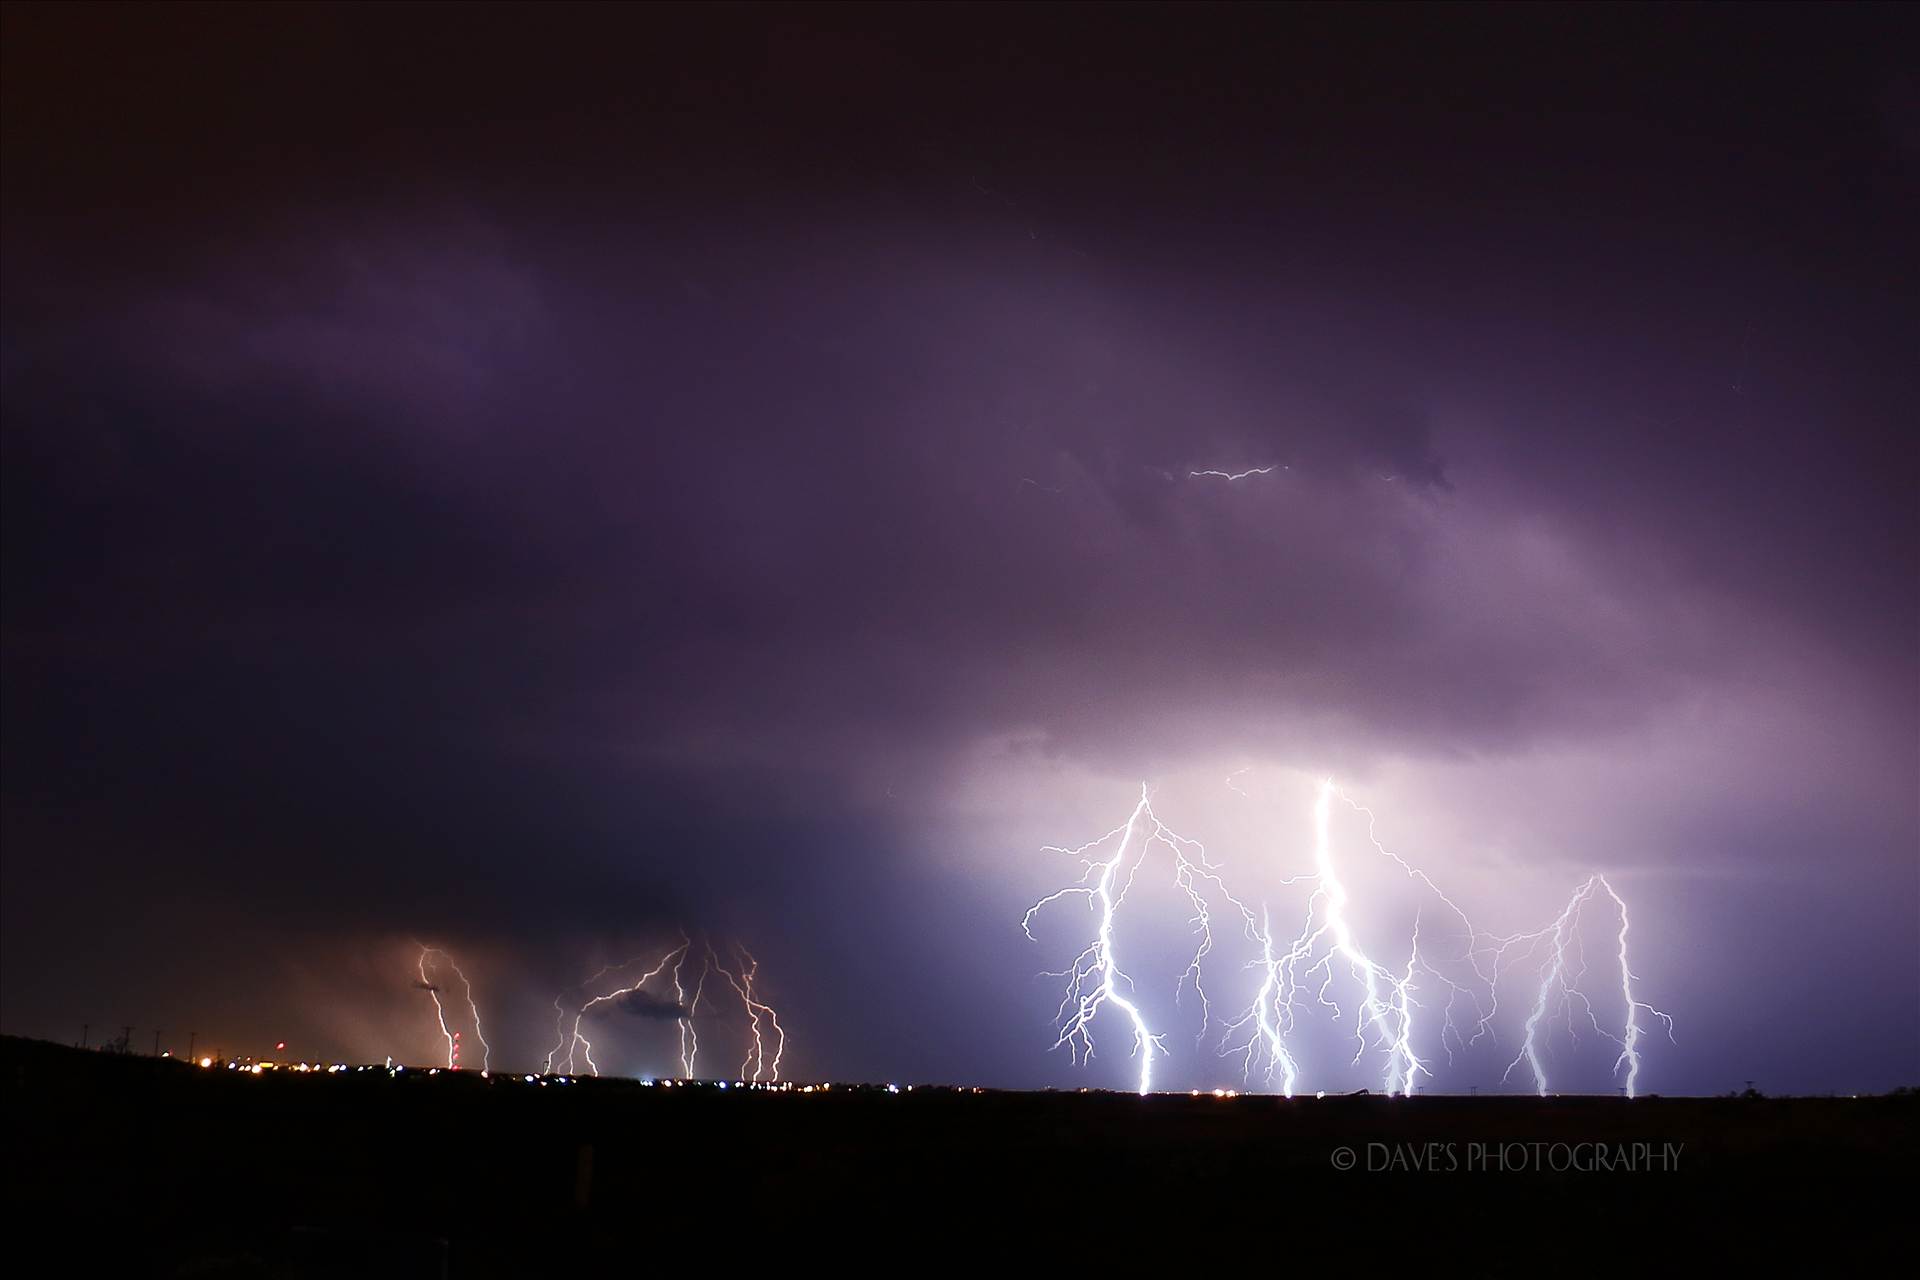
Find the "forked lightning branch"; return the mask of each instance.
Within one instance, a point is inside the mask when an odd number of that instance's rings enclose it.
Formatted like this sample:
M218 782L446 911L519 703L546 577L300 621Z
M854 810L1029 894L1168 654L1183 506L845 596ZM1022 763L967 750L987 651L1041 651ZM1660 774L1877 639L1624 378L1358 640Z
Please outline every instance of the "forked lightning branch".
M1047 850L1075 858L1083 868L1079 880L1034 902L1021 922L1030 940L1038 917L1066 901L1080 901L1094 917L1090 937L1065 968L1048 974L1064 982L1053 1049L1065 1048L1078 1064L1094 1057L1096 1028L1111 1026L1137 1063L1137 1091L1152 1092L1155 1059L1169 1054L1164 1033L1153 1030L1128 970L1117 918L1140 872L1158 852L1166 853L1174 883L1191 906L1194 949L1175 983L1176 998L1191 989L1200 1000L1202 1041L1213 1025L1213 1002L1202 983L1203 966L1215 948L1218 919L1224 917L1257 950L1252 998L1217 1031L1215 1049L1240 1059L1243 1076L1292 1097L1304 1073L1298 1044L1304 1018L1318 1014L1350 1030L1352 1067L1374 1060L1387 1095L1411 1096L1421 1078L1433 1078L1433 1058L1496 1043L1502 981L1519 981L1529 994L1501 1081L1526 1071L1536 1094L1549 1094L1547 1041L1555 1030L1593 1034L1611 1046L1613 1074L1629 1098L1638 1094L1642 1040L1652 1023L1672 1037L1672 1018L1639 997L1627 950L1630 924L1626 903L1602 874L1587 878L1552 922L1535 931L1497 935L1483 930L1422 871L1386 849L1374 835L1372 813L1348 798L1328 778L1318 786L1312 817L1313 868L1280 883L1308 890L1298 929L1289 937L1276 932L1273 912L1264 905L1257 911L1230 890L1203 846L1172 831L1155 815L1146 786L1126 822L1085 845ZM1336 799L1365 817L1372 854L1390 862L1429 897L1445 929L1430 925L1423 941L1424 904L1404 945L1388 955L1368 949L1355 922L1357 910L1331 832ZM1610 952L1603 968L1623 1010L1618 1024L1603 1022L1589 993L1588 918L1597 915Z

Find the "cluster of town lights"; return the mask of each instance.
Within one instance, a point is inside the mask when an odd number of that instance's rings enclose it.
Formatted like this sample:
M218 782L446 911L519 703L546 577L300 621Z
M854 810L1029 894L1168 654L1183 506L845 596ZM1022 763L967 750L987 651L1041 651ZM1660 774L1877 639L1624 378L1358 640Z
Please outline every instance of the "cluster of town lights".
M834 1091L833 1082L801 1084L792 1081L702 1080L642 1077L634 1081L644 1087L668 1089L695 1087L714 1088L723 1091L757 1091L808 1095ZM342 1074L374 1071L397 1077L408 1068L389 1059L384 1065L360 1065L231 1060L224 1064L228 1070L256 1076L271 1072ZM524 1074L519 1079L528 1084L575 1084L575 1076ZM1235 1099L1241 1095L1238 1089L1215 1088L1211 1090L1192 1089L1188 1096L1195 1098ZM914 1085L848 1086L842 1083L841 1090L868 1088L891 1095L914 1092ZM979 1094L985 1091L980 1087L955 1086L950 1092ZM459 1068L429 1067L424 1074L459 1073ZM196 1061L199 1068L216 1067L216 1059L205 1055ZM1102 1091L1081 1086L1076 1092L1084 1094ZM492 1079L492 1073L479 1072L480 1079ZM1324 1090L1314 1096L1325 1098ZM511 1075L500 1078L512 1081Z
M391 1078L406 1072L406 1065L389 1061L383 1065L322 1064L305 1062L285 1063L268 1060L231 1060L224 1063L227 1070L254 1076L276 1072L339 1074L344 1073L383 1072ZM640 1078L635 1082L642 1086L664 1088L710 1087L720 1090L810 1094L831 1092L835 1086L830 1082L800 1084L790 1081L717 1080L709 1081L663 1078ZM576 1082L572 1076L524 1074L519 1078L527 1084L571 1084ZM902 1086L892 1083L874 1088L891 1095L913 1091L914 1085ZM429 1067L424 1074L458 1073L459 1068ZM198 1067L210 1069L216 1065L215 1058L204 1056L197 1060ZM491 1079L492 1073L480 1072L480 1079ZM980 1088L956 1091L980 1093Z

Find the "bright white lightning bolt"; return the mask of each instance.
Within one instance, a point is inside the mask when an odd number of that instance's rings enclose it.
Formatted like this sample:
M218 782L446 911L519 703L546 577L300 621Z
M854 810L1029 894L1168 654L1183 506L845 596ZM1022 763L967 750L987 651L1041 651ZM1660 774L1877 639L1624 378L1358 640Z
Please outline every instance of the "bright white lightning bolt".
M1441 1040L1451 1063L1455 1044L1466 1050L1491 1031L1491 1020L1497 1010L1497 972L1482 968L1477 943L1481 935L1465 912L1423 872L1386 848L1376 835L1376 815L1335 788L1335 793L1367 821L1367 838L1375 851L1395 864L1410 878L1425 886L1465 927L1466 946L1459 958L1473 967L1475 978L1487 989L1488 1003L1482 1007L1477 990L1456 985L1438 969L1420 959L1420 914L1416 915L1409 957L1408 982L1416 967L1448 989L1449 995L1444 1011ZM1454 1020L1455 1005L1463 994L1474 1002L1478 1016L1472 1037L1463 1039Z
M1193 470L1189 472L1190 478L1219 478L1229 481L1236 481L1253 476L1270 474L1277 467L1271 466L1252 468L1238 472L1230 472L1212 469L1204 470Z
M1270 936L1262 942L1269 983L1263 990L1274 1007L1264 1012L1257 1007L1234 1024L1242 1025L1251 1018L1267 1038L1270 1070L1274 1060L1284 1061L1274 1047L1292 1023L1292 1011L1301 986L1299 965L1310 960L1303 976L1323 975L1314 997L1341 1017L1340 1006L1327 995L1335 979L1335 959L1341 960L1362 994L1355 1029L1355 1063L1371 1048L1385 1045L1387 1054L1383 1087L1388 1095L1410 1093L1417 1074L1432 1074L1413 1051L1412 980L1418 959L1417 932L1405 975L1400 977L1372 958L1355 938L1348 916L1349 893L1334 863L1331 835L1331 804L1336 791L1330 778L1320 785L1314 810L1314 885L1302 930L1282 957L1273 958ZM1289 1077L1285 1088L1290 1095L1293 1080Z
M1280 1011L1274 1021L1283 1031L1291 1027L1292 966L1311 956L1322 933L1333 931L1333 951L1306 971L1320 970L1330 980L1332 955L1337 952L1347 961L1365 991L1358 1031L1364 1053L1368 1031L1388 1048L1386 1092L1410 1093L1416 1074L1433 1074L1413 1050L1415 973L1432 979L1447 990L1439 1038L1451 1062L1456 1047L1466 1049L1492 1034L1500 975L1547 946L1550 955L1534 1007L1526 1022L1521 1052L1501 1078L1506 1079L1523 1058L1533 1067L1537 1091L1545 1094L1547 1078L1540 1054L1541 1027L1553 1011L1571 1021L1576 1003L1596 1031L1622 1048L1614 1068L1628 1067L1627 1096L1637 1092L1641 1009L1661 1018L1672 1032L1669 1016L1633 998L1626 946L1626 906L1602 876L1591 877L1552 925L1537 932L1505 936L1486 934L1424 873L1384 847L1375 833L1375 814L1338 791L1329 779L1320 786L1315 811L1315 900L1325 902L1324 927L1314 929L1314 904L1310 901L1307 927L1278 966ZM1374 849L1432 892L1464 928L1465 948L1459 957L1472 967L1474 982L1466 987L1454 982L1421 956L1420 919L1417 914L1405 972L1395 975L1358 950L1345 914L1350 899L1333 866L1327 819L1334 794L1367 818L1367 839ZM1624 1035L1616 1037L1603 1029L1578 984L1585 967L1576 929L1579 909L1599 889L1604 890L1622 914L1617 956L1627 1005ZM1455 1021L1456 1008L1464 995L1476 1013L1472 1035L1464 1035ZM1325 980L1316 995L1327 1004ZM1557 986L1561 997L1556 1005L1552 999Z
M1050 846L1045 850L1079 858L1083 869L1079 882L1043 897L1028 908L1022 922L1023 933L1033 941L1031 927L1036 914L1055 901L1074 896L1084 897L1098 917L1094 937L1066 969L1044 975L1066 979L1066 992L1057 1012L1058 1034L1053 1049L1065 1046L1076 1064L1092 1059L1094 1050L1093 1023L1102 1006L1111 1003L1125 1014L1133 1030L1133 1055L1140 1063L1138 1093L1151 1092L1153 1054L1167 1052L1162 1038L1151 1031L1139 1006L1120 989L1133 992L1133 982L1119 966L1114 944L1114 919L1151 847L1158 841L1173 853L1175 883L1192 905L1197 946L1175 989L1177 997L1190 983L1201 1003L1203 1037L1211 1009L1201 978L1201 965L1213 947L1211 912L1200 885L1210 884L1239 911L1248 934L1252 937L1252 913L1228 892L1202 846L1171 831L1153 813L1147 788L1143 783L1139 802L1125 823L1093 841L1072 849ZM1104 860L1088 856L1118 836L1112 855Z
M429 957L436 957L455 973L462 983L476 1035L483 1047L482 1075L488 1074L490 1066L490 1047L484 1035L471 982L447 952L439 948L422 945L418 961L419 985L429 993L435 1006L437 1022L448 1046L448 1069L455 1069L458 1065L457 1034L448 1027L443 1003L440 998L440 988L432 979L429 972Z
M1633 977L1627 951L1627 937L1630 927L1630 921L1625 903L1603 876L1598 878L1600 885L1613 901L1620 915L1620 928L1616 938L1622 991L1626 1012L1626 1019L1620 1054L1612 1069L1617 1074L1623 1062L1627 1067L1626 1097L1636 1097L1640 1061L1637 1049L1640 1032L1637 1014L1643 1009L1663 1021L1671 1041L1673 1021L1670 1015L1636 999L1632 986Z
M1243 1074L1250 1080L1258 1059L1265 1055L1265 1077L1270 1081L1276 1069L1282 1074L1282 1095L1292 1098L1298 1076L1298 1065L1286 1047L1285 1032L1291 1021L1291 1008L1282 995L1286 989L1279 960L1275 957L1269 914L1264 909L1257 934L1261 947L1260 967L1263 972L1263 981L1248 1012L1226 1026L1227 1037L1250 1021L1255 1029L1244 1048Z
M1249 1007L1226 1025L1222 1049L1240 1054L1247 1079L1258 1073L1292 1097L1301 1069L1288 1044L1300 1008L1315 1003L1345 1019L1332 991L1343 975L1357 993L1354 1063L1374 1049L1385 1052L1383 1087L1389 1095L1410 1095L1418 1077L1434 1074L1414 1045L1422 994L1438 989L1446 997L1433 1031L1449 1062L1484 1038L1493 1040L1501 977L1537 961L1543 969L1520 1049L1502 1080L1526 1060L1542 1095L1548 1088L1543 1052L1545 1028L1564 1019L1570 1033L1577 1016L1620 1049L1612 1070L1625 1070L1627 1097L1637 1095L1643 1012L1661 1020L1671 1037L1672 1018L1635 997L1627 949L1628 918L1625 903L1602 876L1591 877L1552 925L1531 933L1499 936L1479 931L1462 908L1420 870L1386 848L1375 833L1375 816L1326 780L1319 787L1313 812L1314 871L1280 882L1312 884L1304 922L1290 946L1277 947L1267 910L1257 918L1225 886L1201 847L1169 831L1152 812L1146 789L1126 824L1077 849L1053 849L1081 859L1081 880L1034 903L1022 920L1028 935L1038 910L1063 897L1082 896L1098 917L1094 936L1068 969L1049 975L1067 979L1054 1049L1066 1044L1076 1063L1093 1052L1092 1023L1101 1006L1111 1001L1126 1015L1134 1030L1134 1053L1141 1058L1140 1092L1150 1091L1152 1055L1167 1050L1132 998L1133 983L1116 960L1114 918L1153 843L1162 842L1175 854L1175 880L1193 903L1199 944L1175 991L1192 981L1203 1002L1203 1035L1208 1001L1199 983L1200 963L1212 949L1213 939L1202 879L1240 911L1247 935L1258 945L1259 986ZM1416 913L1404 968L1391 968L1364 949L1351 918L1352 898L1336 860L1330 822L1335 796L1367 818L1367 837L1374 850L1439 899L1459 927L1444 931L1459 947L1445 947L1436 963L1423 932L1425 910ZM1578 926L1582 907L1603 892L1621 916L1615 941L1626 1020L1620 1036L1605 1030L1579 984L1586 967ZM1460 965L1472 973L1455 982L1440 964ZM1243 769L1227 778L1227 787L1245 796L1236 782ZM1118 838L1111 854L1093 854ZM1187 858L1186 848L1199 850L1198 864ZM1463 1005L1471 1013L1465 1030L1460 1019Z
M1538 932L1496 939L1496 963L1504 963L1508 952L1518 950L1524 956L1534 953L1543 942L1549 952L1537 993L1525 1025L1521 1047L1501 1077L1504 1082L1524 1059L1529 1065L1538 1096L1547 1096L1548 1080L1543 1062L1542 1025L1555 1010L1564 1017L1572 1035L1573 1004L1578 1004L1595 1031L1621 1049L1612 1067L1615 1074L1626 1066L1626 1097L1636 1097L1640 1063L1638 1044L1642 1032L1638 1016L1643 1011L1662 1021L1671 1040L1674 1021L1668 1014L1635 998L1626 943L1630 922L1625 902L1602 875L1593 876L1580 886L1553 923ZM1600 892L1610 899L1621 920L1615 943L1626 1018L1621 1036L1615 1036L1600 1025L1590 1003L1577 984L1585 971L1584 953L1578 942L1577 924L1582 908Z

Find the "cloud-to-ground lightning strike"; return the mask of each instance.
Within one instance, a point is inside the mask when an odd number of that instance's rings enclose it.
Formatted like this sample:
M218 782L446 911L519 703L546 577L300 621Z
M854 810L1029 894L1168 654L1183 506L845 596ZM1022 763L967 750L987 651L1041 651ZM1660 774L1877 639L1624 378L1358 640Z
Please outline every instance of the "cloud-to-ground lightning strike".
M682 1078L694 1079L698 1052L698 1036L694 1021L703 997L705 984L711 965L704 959L690 999L680 977L687 953L683 950L681 960L676 962L672 971L672 979L676 999L683 1011L683 1015L678 1021Z
M1210 884L1240 912L1243 925L1252 936L1252 913L1226 889L1202 846L1169 830L1153 812L1147 787L1143 784L1139 802L1125 824L1082 846L1070 849L1051 846L1046 850L1078 858L1083 868L1079 882L1041 898L1027 910L1021 926L1030 940L1035 916L1051 903L1070 897L1084 897L1097 917L1093 938L1066 969L1045 975L1066 979L1067 989L1057 1012L1058 1032L1053 1048L1066 1047L1076 1064L1093 1056L1092 1024L1103 1005L1111 1003L1127 1017L1133 1032L1133 1055L1140 1061L1138 1092L1151 1092L1153 1054L1166 1052L1163 1038L1151 1031L1140 1008L1130 996L1134 985L1119 964L1114 942L1115 916L1153 844L1159 843L1172 852L1175 882L1192 905L1196 948L1176 987L1176 996L1190 984L1201 1002L1203 1037L1211 1007L1201 980L1201 965L1213 947L1211 910L1201 885ZM1110 858L1088 856L1118 837Z
M1276 1069L1282 1074L1282 1091L1291 1097L1299 1069L1284 1044L1305 982L1320 974L1314 1000L1343 1017L1338 1001L1328 998L1339 966L1356 985L1360 999L1356 1018L1354 1063L1371 1048L1386 1048L1384 1089L1389 1095L1410 1093L1417 1075L1432 1074L1413 1049L1413 977L1419 962L1417 923L1405 973L1399 975L1371 957L1357 940L1347 914L1350 896L1334 862L1330 829L1334 787L1329 779L1320 786L1314 810L1314 872L1306 878L1313 885L1302 930L1283 954L1276 955L1270 923L1264 912L1258 932L1263 980L1252 1005L1228 1026L1228 1034L1251 1024L1253 1031L1240 1049L1248 1076L1263 1059L1268 1081Z
M417 985L428 992L433 1001L440 1030L446 1040L448 1051L447 1067L456 1070L459 1065L459 1034L448 1026L440 988L431 978L429 963L432 958L439 957L433 963L436 969L441 963L452 970L462 983L476 1037L483 1046L482 1075L488 1074L490 1066L490 1047L484 1035L471 982L460 967L446 951L422 944L418 962L419 979Z
M1621 1050L1612 1067L1616 1076L1624 1065L1627 1097L1636 1096L1640 1062L1638 1044L1642 1031L1638 1015L1644 1012L1661 1021L1671 1038L1674 1023L1668 1014L1636 998L1626 944L1630 921L1626 905L1604 876L1594 875L1576 890L1565 909L1548 928L1533 933L1498 939L1497 957L1503 959L1508 950L1535 951L1543 944L1549 952L1536 997L1525 1024L1521 1047L1501 1077L1504 1082L1524 1059L1529 1065L1538 1095L1545 1097L1549 1087L1542 1056L1542 1022L1556 1009L1572 1034L1575 1004L1595 1031ZM1626 1012L1622 1034L1616 1037L1600 1024L1578 983L1586 967L1576 928L1583 907L1602 893L1610 900L1620 919L1616 942L1621 991Z
M622 974L622 985L590 995L572 1008L562 995L554 997L556 1044L546 1057L545 1072L573 1072L582 1059L593 1076L601 1074L590 1041L583 1031L584 1018L593 1008L631 996L662 977L672 992L682 1078L695 1079L700 1040L694 1020L704 1001L708 977L717 970L741 997L746 1017L747 1055L740 1072L741 1078L777 1083L787 1037L775 1010L754 992L759 963L744 947L734 943L736 971L729 969L711 943L703 938L698 945L684 934L680 943L655 957L643 956L604 966L576 989L584 994L609 973ZM699 968L689 987L690 962L697 957ZM649 965L629 982L625 978L643 965Z
M592 1043L582 1032L582 1024L587 1012L601 1004L611 1002L635 994L683 958L691 942L683 937L681 943L669 951L632 982L588 998L574 1014L571 1031L563 1035L566 1057L566 1070L570 1073L576 1070L576 1053L585 1059L592 1074L598 1076L600 1071L592 1056ZM633 958L621 964L605 966L601 971L588 980L588 985L613 971L629 972L643 962L643 958ZM557 1046L548 1056L548 1070L550 1073L562 1046ZM556 996L556 1008L561 1007ZM564 1024L564 1010L560 1017Z
M1270 939L1263 940L1263 963L1269 974L1263 991L1272 1005L1263 1011L1257 1003L1234 1024L1253 1022L1261 1031L1246 1047L1249 1068L1265 1043L1269 1078L1277 1060L1271 1049L1293 1027L1295 1004L1307 980L1317 973L1322 978L1313 992L1314 1001L1340 1014L1339 1002L1329 998L1337 962L1354 982L1359 999L1355 1031L1355 1063L1371 1048L1386 1048L1383 1088L1388 1095L1412 1093L1416 1077L1433 1073L1414 1051L1414 1010L1423 1006L1414 996L1416 979L1425 976L1448 990L1438 1037L1450 1060L1455 1044L1466 1048L1486 1032L1491 1003L1482 1006L1476 990L1457 985L1421 953L1421 913L1416 915L1404 970L1397 973L1368 954L1357 939L1347 911L1351 896L1337 869L1331 834L1332 801L1337 796L1368 819L1368 838L1375 850L1429 889L1466 927L1467 943L1460 958L1474 964L1476 975L1491 990L1492 978L1479 968L1471 941L1478 935L1464 912L1420 871L1386 849L1374 834L1374 815L1341 793L1328 778L1317 789L1313 818L1314 871L1286 882L1306 881L1314 885L1302 929L1283 955L1275 957ZM1462 994L1470 997L1479 1015L1472 1038L1463 1037L1455 1021L1455 1008Z
M1280 1072L1283 1096L1292 1097L1298 1078L1298 1064L1287 1048L1285 1034L1291 1015L1291 1006L1283 997L1285 989L1279 961L1275 954L1269 913L1263 910L1258 930L1261 953L1259 964L1264 976L1249 1010L1227 1025L1225 1036L1229 1037L1241 1027L1251 1023L1254 1029L1243 1049L1243 1077L1250 1080L1259 1060L1264 1059L1264 1074L1270 1084L1275 1071Z
M1425 873L1386 848L1376 836L1374 813L1350 799L1328 779L1317 790L1313 814L1313 871L1280 882L1311 885L1304 922L1291 943L1277 944L1267 909L1256 915L1228 890L1201 847L1170 832L1152 812L1146 789L1126 824L1077 849L1054 849L1082 860L1081 882L1040 899L1022 920L1029 937L1036 912L1062 897L1084 896L1099 919L1092 939L1068 969L1049 975L1067 979L1055 1048L1065 1043L1076 1060L1092 1054L1091 1022L1103 1004L1113 1002L1133 1024L1135 1053L1143 1058L1139 1091L1150 1091L1152 1053L1167 1051L1130 994L1134 984L1116 961L1113 920L1151 845L1159 841L1174 851L1176 881L1194 904L1199 945L1176 989L1200 985L1200 965L1212 948L1211 923L1195 877L1202 877L1238 910L1259 954L1249 967L1261 974L1252 1002L1224 1027L1221 1050L1239 1055L1248 1081L1258 1075L1292 1097L1302 1069L1288 1042L1299 1012L1314 1005L1330 1009L1337 1022L1346 1019L1336 988L1349 985L1354 994L1354 1064L1371 1052L1384 1052L1383 1089L1390 1095L1410 1095L1419 1076L1433 1077L1431 1064L1416 1048L1417 1010L1430 1007L1420 996L1445 997L1429 1035L1452 1062L1455 1054L1493 1037L1502 977L1538 965L1539 983L1517 1052L1502 1080L1526 1060L1542 1096L1548 1089L1544 1055L1548 1024L1564 1020L1570 1035L1577 1016L1620 1049L1612 1073L1624 1071L1626 1096L1637 1095L1643 1013L1659 1019L1672 1036L1672 1018L1636 997L1627 952L1628 915L1624 902L1602 875L1589 877L1553 924L1532 933L1499 935L1483 932ZM1403 966L1375 958L1359 939L1352 918L1353 898L1338 868L1331 828L1336 797L1366 818L1370 846L1435 897L1456 924L1441 933L1439 953L1423 937L1424 908L1416 912ZM1615 940L1625 1014L1621 1035L1606 1031L1579 984L1586 967L1578 929L1582 908L1604 894L1621 920ZM1090 856L1118 838L1111 856ZM1228 788L1245 795L1235 782L1244 769L1228 777ZM1197 865L1184 854L1188 847L1201 851Z
M735 943L737 972L728 970L708 946L709 961L728 981L742 1000L748 1022L749 1049L741 1065L740 1076L758 1082L764 1078L777 1082L786 1039L775 1010L755 997L753 984L758 970L758 962L745 947ZM767 1035L773 1036L772 1063L767 1062ZM764 1014L771 1031L763 1033L762 1020Z

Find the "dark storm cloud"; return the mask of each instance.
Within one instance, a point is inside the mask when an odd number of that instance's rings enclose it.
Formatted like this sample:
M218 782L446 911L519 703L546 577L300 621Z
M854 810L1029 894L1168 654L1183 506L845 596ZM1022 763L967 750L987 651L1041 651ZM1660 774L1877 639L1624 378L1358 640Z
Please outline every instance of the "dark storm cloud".
M298 10L293 13L9 10L4 358L8 904L80 903L10 956L157 894L204 915L355 937L422 932L529 951L683 924L774 935L792 972L830 990L856 972L875 998L812 1013L850 1071L972 942L938 901L934 820L874 797L932 787L984 744L1016 740L1045 760L1133 778L1231 755L1357 769L1390 760L1520 762L1561 751L1626 762L1684 729L1720 753L1689 796L1638 794L1652 850L1686 830L1682 867L1793 863L1804 847L1766 832L1869 827L1846 860L1885 878L1911 853L1916 549L1905 298L1914 157L1868 14L1670 18L1421 16L1398 10L1378 28L1233 10L1166 30L1165 15L1035 11L1008 27L960 14L606 18L570 9L535 39L521 10ZM1826 798L1753 809L1737 780L1797 776ZM1798 57L1815 69L1791 104L1767 86ZM1026 1061L1013 1039L972 1051L984 1073ZM1835 750L1807 753L1810 726L1839 722Z
M685 1005L679 1002L658 997L643 991L634 991L620 998L615 1005L620 1011L643 1020L670 1021L688 1017L689 1012Z
M1449 487L1424 413L1388 409L1386 395L1326 390L1326 368L1373 352L1336 341L1256 357L1195 341L1167 300L1045 262L920 245L912 236L852 228L753 250L805 264L740 277L730 264L746 237L673 246L675 270L704 281L705 296L624 294L521 259L481 258L451 287L418 262L397 236L331 245L325 308L273 309L260 296L278 273L234 267L228 294L138 301L124 359L162 349L165 369L133 394L145 404L172 398L176 456L201 450L244 477L255 504L159 512L159 537L185 539L171 592L209 583L209 609L281 615L330 583L324 627L400 626L425 643L446 630L434 661L456 666L465 652L515 663L503 695L545 707L522 731L538 737L554 709L613 722L591 728L644 748L647 724L678 751L693 719L743 741L952 721L955 733L1033 718L1090 741L1128 734L1128 722L1248 702L1259 712L1296 706L1473 749L1627 718L1724 654L1714 627L1651 607L1690 588L1719 550L1719 528L1661 567L1622 563L1648 520L1628 479L1614 482L1612 546L1583 537L1591 495L1533 512L1490 501L1497 472L1473 495ZM98 459L71 458L63 429L51 447L76 484L112 487ZM1617 426L1562 413L1566 451ZM1397 378L1437 377L1416 344L1396 353ZM1734 463L1667 448L1662 464L1696 473ZM492 350L496 311L536 334ZM1273 469L1232 482L1191 475L1216 466ZM562 670L530 671L543 645L568 654ZM331 651L337 638L308 632L292 641ZM141 486L152 470L123 469L125 487ZM1130 689L1118 704L1084 685Z

